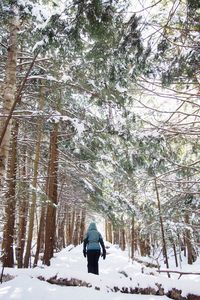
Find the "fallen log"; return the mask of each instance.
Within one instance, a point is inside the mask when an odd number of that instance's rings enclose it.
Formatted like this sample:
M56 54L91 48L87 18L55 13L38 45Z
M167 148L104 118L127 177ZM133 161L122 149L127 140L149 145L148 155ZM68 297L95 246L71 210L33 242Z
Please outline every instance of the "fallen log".
M48 279L43 278L45 277L40 276L37 278L43 281L45 281L52 284L55 284L63 286L77 286L88 287L92 287L92 285L91 284L76 278L69 278L71 279L65 278L58 278L56 274L55 276Z
M153 295L157 295L164 296L164 295L171 299L178 300L200 300L200 295L189 294L185 297L182 296L182 291L175 288L170 289L172 290L165 291L161 284L157 283L154 287L147 287L145 288L137 286L137 287L124 286L124 287L113 286L113 287L106 286L108 292L119 292L127 294L132 294ZM90 283L81 280L76 278L60 278L55 275L55 276L48 279L43 278L45 277L40 276L37 278L43 281L45 281L52 284L56 284L64 286L75 286L92 288L92 287L96 290L100 290L100 286L94 286Z
M134 258L133 261L135 261L147 267L152 268L157 268L160 266L158 264L150 263L151 262L146 262L137 258Z

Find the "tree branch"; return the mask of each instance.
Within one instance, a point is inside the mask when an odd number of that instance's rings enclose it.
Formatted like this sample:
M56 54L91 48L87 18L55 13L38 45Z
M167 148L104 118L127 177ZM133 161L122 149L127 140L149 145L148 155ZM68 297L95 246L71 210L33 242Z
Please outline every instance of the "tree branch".
M5 122L5 124L2 131L0 139L0 147L2 143L4 137L9 123L11 118L12 118L13 113L15 108L17 104L20 99L22 91L24 87L28 77L33 67L37 57L39 53L40 52L37 52L29 68L19 89L15 98L15 100L11 108L8 116Z

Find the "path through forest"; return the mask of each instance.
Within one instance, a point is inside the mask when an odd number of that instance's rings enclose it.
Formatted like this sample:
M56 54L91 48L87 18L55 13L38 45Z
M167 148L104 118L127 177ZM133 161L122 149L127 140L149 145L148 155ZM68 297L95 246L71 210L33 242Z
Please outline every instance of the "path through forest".
M200 295L200 276L183 276L178 281L178 275L173 275L173 279L168 279L166 274L159 275L156 270L148 268L136 262L131 262L128 258L128 253L122 251L116 246L106 243L108 254L106 260L100 259L99 265L100 269L100 275L87 274L87 263L82 254L82 245L75 247L69 247L56 254L51 261L51 267L40 266L33 269L12 269L6 268L5 273L14 276L14 279L3 283L0 287L0 299L42 300L46 299L51 300L77 299L86 300L94 299L117 300L133 299L133 295L125 293L136 289L147 293L154 290L158 291L164 289L165 294L173 288L182 289L182 296L189 294L193 294ZM142 295L134 294L134 300L167 300L168 296ZM47 280L64 284L73 284L77 287L62 286L45 282ZM199 267L199 261L195 265L191 266L191 271L196 271ZM45 280L39 280L38 278ZM119 292L124 291L124 293Z

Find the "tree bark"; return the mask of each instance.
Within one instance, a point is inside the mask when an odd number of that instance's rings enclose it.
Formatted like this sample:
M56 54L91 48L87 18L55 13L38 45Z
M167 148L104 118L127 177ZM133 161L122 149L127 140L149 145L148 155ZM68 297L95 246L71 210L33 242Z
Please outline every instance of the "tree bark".
M15 97L16 85L16 78L17 56L17 36L19 29L19 20L18 9L16 5L12 4L10 8L12 12L12 17L10 20L10 35L8 43L9 44L6 65L5 77L3 97L3 114L8 115L14 102ZM1 117L0 124L0 137L3 133L1 144L0 142L0 186L3 186L4 182L4 178L6 170L7 161L8 159L9 147L11 132L11 121L6 129L5 133L3 134L5 123L5 119Z
M69 207L68 205L67 219L66 230L66 237L67 245L73 244L73 237L74 227L75 217L75 213L74 209L70 208Z
M28 210L28 185L26 182L22 182L20 186L20 192L19 211L19 216L18 235L18 261L18 268L22 268L23 266L23 257L25 245L26 231L27 220ZM27 150L23 149L23 158L24 156L21 175L25 178L27 175L27 164L26 151Z
M188 264L194 264L192 263L196 260L195 257L195 251L192 244L191 240L191 236L192 236L189 228L186 228L185 231L185 239L187 250L187 258ZM190 224L189 216L187 212L185 214L185 220L186 226L189 226Z
M178 267L178 262L177 255L175 242L173 242L173 246L172 244L174 253L175 263L176 267Z
M42 206L40 218L40 220L38 234L37 241L37 245L34 261L33 266L36 267L38 262L40 250L41 250L42 242L42 235L44 231L44 227L45 225L44 221L45 221L46 210L46 206Z
M81 214L80 216L81 211L79 210L77 210L76 215L76 219L74 231L73 236L73 245L76 246L79 244L80 228L81 218Z
M111 243L112 243L112 223L110 221L106 221L106 240Z
M66 210L66 206L65 204L61 204L63 205L59 207L59 210L57 216L57 228L58 226L57 235L57 240L56 245L59 250L61 250L64 246L65 248L65 228L66 214L67 216Z
M156 179L155 177L155 188L156 192L157 200L159 215L161 230L162 239L163 245L163 254L165 258L166 266L168 269L169 267L168 258L167 254L167 250L165 237L164 230L162 215L161 208L159 193ZM168 272L168 277L170 277L169 273Z
M31 251L31 247L33 234L34 222L36 205L37 193L36 195L37 181L38 173L40 157L40 152L42 136L42 125L43 123L41 119L37 127L37 133L36 137L37 139L35 149L35 155L33 171L33 176L32 189L33 187L32 194L32 198L29 215L29 224L27 242L26 251L24 261L24 267L27 268L29 264L30 257ZM39 109L43 111L44 104L45 90L43 86L41 86L40 89L40 94Z
M84 238L85 226L86 213L85 209L82 209L81 219L80 230L79 243L82 243Z
M17 146L18 126L19 126L17 122L14 123L14 128L12 134L13 134L8 163L8 174L7 172L8 180L8 189L5 195L6 202L7 202L5 210L6 219L5 223L3 241L4 248L3 251L4 251L3 262L4 267L13 267L14 265L13 245L14 239L15 216L16 200L15 192L16 182L17 157Z
M119 229L116 227L114 227L113 232L113 243L115 244L119 244Z
M47 195L49 197L49 201L47 209L45 233L45 247L43 263L46 265L50 265L50 260L53 256L53 252L55 244L56 221L57 196L57 183L58 161L58 147L57 143L58 133L58 125L59 124L55 123L54 128L51 133L50 138L50 157L49 162L48 181L47 188L48 186Z
M135 217L133 216L132 215L131 226L132 224L131 229L131 259L134 259L135 253Z
M125 232L125 231L124 227L123 229L122 227L120 230L120 247L123 252L126 248Z

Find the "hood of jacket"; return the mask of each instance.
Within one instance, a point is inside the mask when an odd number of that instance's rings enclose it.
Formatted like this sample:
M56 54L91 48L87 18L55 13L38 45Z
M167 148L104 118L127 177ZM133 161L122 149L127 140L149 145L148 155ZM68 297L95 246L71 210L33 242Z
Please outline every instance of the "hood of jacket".
M90 224L87 231L96 230L97 232L97 228L96 223L93 222L91 223Z

